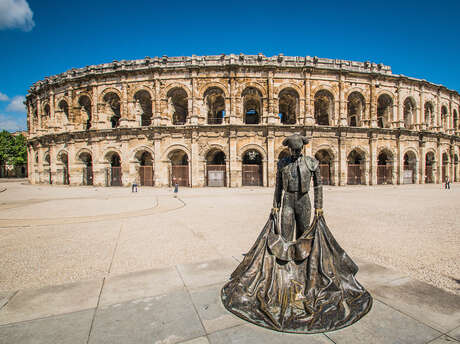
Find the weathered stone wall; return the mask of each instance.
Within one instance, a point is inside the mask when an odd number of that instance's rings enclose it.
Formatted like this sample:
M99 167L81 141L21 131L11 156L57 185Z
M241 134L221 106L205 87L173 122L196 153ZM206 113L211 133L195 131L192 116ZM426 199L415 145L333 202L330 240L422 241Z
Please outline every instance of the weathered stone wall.
M107 185L114 153L120 157L122 184L127 185L139 180L139 168L143 151L152 158L155 186L171 185L171 172L175 151L185 153L188 159L189 181L190 186L204 186L207 182L207 160L209 152L221 151L225 154L226 186L241 187L243 180L243 156L250 150L255 150L261 158L263 186L273 186L276 161L283 150L282 141L288 134L301 133L311 138L305 154L328 153L330 161L330 182L335 185L347 185L354 154L360 156L361 184L380 184L379 153L385 152L390 175L385 181L395 184L404 183L404 169L414 169L414 183L425 183L427 153L433 154L433 181L439 183L444 175L452 180L460 180L458 161L460 146L459 94L442 86L392 73L390 67L378 64L307 57L222 55L199 57L157 58L118 62L72 70L36 83L27 96L29 140L29 178L32 183L47 183L80 185L85 183L84 173L90 156L94 185Z

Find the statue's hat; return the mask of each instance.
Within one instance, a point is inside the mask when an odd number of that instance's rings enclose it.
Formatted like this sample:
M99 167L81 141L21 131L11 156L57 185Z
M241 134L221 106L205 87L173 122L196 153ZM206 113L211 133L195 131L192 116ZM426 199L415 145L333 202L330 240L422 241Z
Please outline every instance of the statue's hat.
M301 135L295 134L284 139L283 144L285 146L287 146L292 149L302 149L305 144L308 144L309 141L307 137Z

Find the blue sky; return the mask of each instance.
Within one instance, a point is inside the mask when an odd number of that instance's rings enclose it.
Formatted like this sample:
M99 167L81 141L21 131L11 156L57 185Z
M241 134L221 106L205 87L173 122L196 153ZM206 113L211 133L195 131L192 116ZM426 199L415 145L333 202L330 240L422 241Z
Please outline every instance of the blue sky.
M460 91L460 1L348 1L240 1L122 1L94 1L0 0L0 129L15 130L25 128L27 118L21 102L31 84L49 75L57 74L72 68L124 59L133 59L166 55L170 56L238 53L255 54L260 52L267 56L278 54L335 58L382 63L392 66L393 73L420 78Z

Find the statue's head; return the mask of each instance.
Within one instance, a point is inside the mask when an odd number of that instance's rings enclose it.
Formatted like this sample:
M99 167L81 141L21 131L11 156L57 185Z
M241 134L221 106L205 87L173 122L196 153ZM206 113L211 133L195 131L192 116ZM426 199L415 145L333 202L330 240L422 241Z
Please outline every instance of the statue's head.
M309 142L309 141L307 137L296 134L295 134L288 137L283 141L283 145L288 147L293 158L296 159L300 156L302 152L303 146Z

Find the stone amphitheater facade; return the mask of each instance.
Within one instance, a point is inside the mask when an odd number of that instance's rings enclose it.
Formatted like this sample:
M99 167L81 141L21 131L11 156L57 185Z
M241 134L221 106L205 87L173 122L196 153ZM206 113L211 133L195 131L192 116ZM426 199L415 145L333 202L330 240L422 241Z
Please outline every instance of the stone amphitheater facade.
M232 54L215 56L159 57L128 61L119 61L72 70L37 82L31 87L27 95L29 176L31 183L114 185L129 185L133 183L158 186L169 186L175 183L192 187L211 186L239 187L246 185L274 186L276 163L286 152L282 144L284 137L298 132L311 139L304 152L319 159L324 183L333 185L366 184L440 183L447 177L452 181L459 181L458 157L460 153L459 93L428 81L393 74L389 66L368 62L359 62L322 58Z

